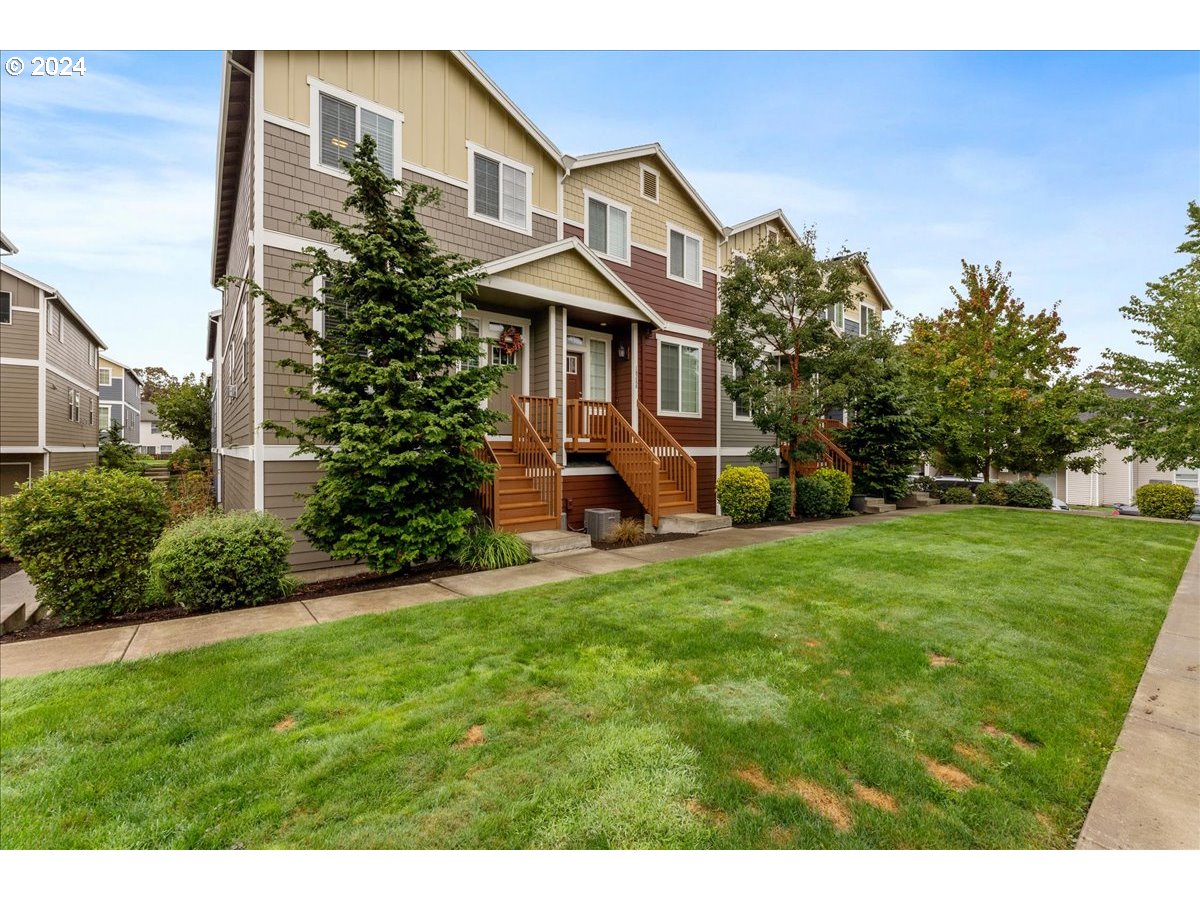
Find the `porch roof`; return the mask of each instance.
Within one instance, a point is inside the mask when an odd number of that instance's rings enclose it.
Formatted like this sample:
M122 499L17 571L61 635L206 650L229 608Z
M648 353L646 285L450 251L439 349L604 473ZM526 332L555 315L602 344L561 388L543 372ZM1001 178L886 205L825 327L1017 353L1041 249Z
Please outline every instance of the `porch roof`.
M577 238L569 237L559 241L486 263L480 269L486 277L480 285L525 295L569 307L651 323L657 328L665 328L666 321L606 266L595 253Z

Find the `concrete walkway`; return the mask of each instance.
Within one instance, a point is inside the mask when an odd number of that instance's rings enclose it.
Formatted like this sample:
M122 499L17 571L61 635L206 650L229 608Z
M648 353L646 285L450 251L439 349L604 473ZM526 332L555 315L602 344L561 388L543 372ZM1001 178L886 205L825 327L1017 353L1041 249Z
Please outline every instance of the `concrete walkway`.
M430 582L162 621L99 630L0 645L0 678L9 678L125 660L133 660L160 653L190 649L230 639L323 623L358 615L386 612L400 608L456 598L496 594L496 573L480 572L438 579ZM838 528L868 526L907 516L943 512L963 507L942 506L898 511L877 515L747 529L726 529L687 539L609 551L585 550L555 556L552 561L540 561L504 571L505 590L514 590L790 538Z
M1200 546L1198 542L1172 602L1082 830L1077 845L1078 849L1200 849Z

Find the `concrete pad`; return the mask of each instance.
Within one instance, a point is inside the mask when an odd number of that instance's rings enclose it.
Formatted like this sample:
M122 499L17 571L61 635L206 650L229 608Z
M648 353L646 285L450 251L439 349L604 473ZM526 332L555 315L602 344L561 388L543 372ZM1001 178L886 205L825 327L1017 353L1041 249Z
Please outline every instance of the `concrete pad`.
M517 537L525 543L529 550L530 556L536 559L544 556L566 552L587 549L591 548L591 539L588 534L561 530L542 530L529 532L518 533Z
M608 552L614 555L632 559L647 563L660 562L688 558L703 554L712 551L702 546L698 547L694 546L701 539L692 539L630 547Z
M625 556L619 556L612 552L597 550L590 550L581 552L561 555L554 558L554 564L586 575L603 574L646 565L643 561Z
M577 578L581 573L547 562L535 562L527 565L496 571L487 571L436 579L431 582L462 596L483 596Z
M147 623L140 626L123 659L127 661L162 653L194 648L240 637L283 630L315 624L315 619L301 602L289 602L254 608L236 610L167 621Z
M1172 728L1200 737L1200 678L1191 678L1153 672L1148 668L1141 681L1130 708L1130 717Z
M1126 721L1079 839L1112 849L1200 849L1200 769L1197 763L1197 739L1193 736L1162 726L1131 718Z
M728 516L697 512L661 516L657 532L664 534L678 533L683 534L698 534L732 527L732 519Z
M381 613L412 606L453 598L460 596L435 584L413 584L343 595L339 595L301 601L318 623L324 623L364 614Z
M135 625L0 645L0 678L27 676L46 672L93 665L120 660L138 629Z

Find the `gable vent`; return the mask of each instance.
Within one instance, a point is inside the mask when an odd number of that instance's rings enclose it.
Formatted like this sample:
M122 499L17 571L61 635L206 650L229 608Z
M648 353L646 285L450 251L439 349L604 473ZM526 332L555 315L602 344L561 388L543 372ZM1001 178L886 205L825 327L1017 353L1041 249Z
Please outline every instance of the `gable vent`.
M657 173L649 169L644 168L641 170L642 182L642 194L644 198L656 201L658 200L658 177Z

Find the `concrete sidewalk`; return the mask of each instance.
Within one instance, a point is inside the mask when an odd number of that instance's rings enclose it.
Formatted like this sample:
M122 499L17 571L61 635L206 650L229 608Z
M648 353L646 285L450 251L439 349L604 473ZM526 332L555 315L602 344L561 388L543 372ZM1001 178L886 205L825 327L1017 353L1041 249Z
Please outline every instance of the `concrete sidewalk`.
M496 573L482 572L437 579L432 582L264 606L0 645L0 678L19 677L184 650L235 638L328 622L357 615L386 612L409 606L496 593ZM964 507L942 506L826 521L710 532L694 538L609 551L584 550L504 571L505 590L515 590L770 542L837 528L868 526L908 516L950 511Z
M1077 843L1078 849L1200 849L1200 546L1198 542L1173 599Z

